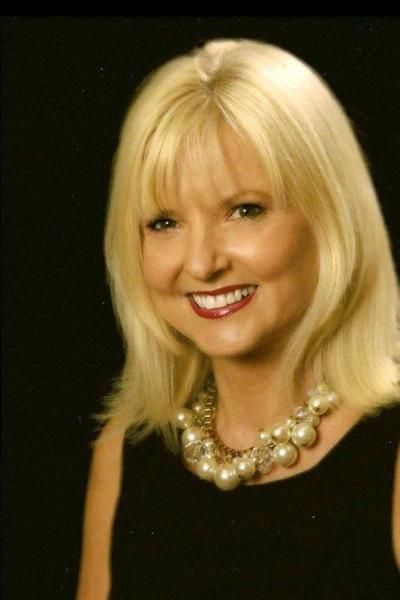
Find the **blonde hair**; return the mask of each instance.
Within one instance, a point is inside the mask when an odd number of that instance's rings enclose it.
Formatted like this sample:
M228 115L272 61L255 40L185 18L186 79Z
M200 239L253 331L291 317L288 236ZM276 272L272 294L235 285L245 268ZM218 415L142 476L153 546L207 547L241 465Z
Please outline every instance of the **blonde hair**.
M342 107L319 75L297 58L278 47L251 40L215 40L187 55L175 58L157 70L144 81L126 117L114 166L105 240L105 253L113 301L125 344L126 362L113 392L108 398L102 419L119 419L132 433L132 439L137 441L155 430L161 431L170 449L177 450L177 436L172 416L175 409L186 404L200 391L210 370L210 359L176 331L157 314L143 278L141 243L141 222L151 207L162 205L174 185L177 159L184 154L202 161L223 160L219 134L222 125L227 125L257 152L272 184L273 197L280 204L291 204L300 210L311 224L319 249L319 278L312 302L286 346L281 380L288 398L294 404L295 378L306 366L318 380L326 380L355 407L369 413L399 397L399 366L396 357L398 340L399 292L388 237L365 159Z

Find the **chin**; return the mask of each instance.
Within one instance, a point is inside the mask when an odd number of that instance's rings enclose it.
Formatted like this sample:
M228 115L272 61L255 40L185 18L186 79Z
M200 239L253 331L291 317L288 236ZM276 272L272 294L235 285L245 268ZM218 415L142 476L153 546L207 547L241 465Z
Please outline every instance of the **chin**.
M242 358L256 354L262 350L259 344L249 342L245 343L244 339L230 340L218 340L214 338L213 340L209 341L210 340L205 341L193 340L198 349L210 358Z

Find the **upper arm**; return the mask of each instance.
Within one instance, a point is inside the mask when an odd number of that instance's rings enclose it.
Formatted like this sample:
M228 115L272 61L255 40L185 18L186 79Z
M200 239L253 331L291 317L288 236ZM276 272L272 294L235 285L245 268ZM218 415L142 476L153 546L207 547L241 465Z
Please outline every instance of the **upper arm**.
M76 600L107 600L110 586L110 570L109 563L113 521L120 488L122 453L124 430L110 423L105 427L96 441L94 447L89 475L84 514L82 548L80 573Z
M400 447L399 447L397 455L395 474L394 494L393 503L393 547L396 560L397 564L400 570Z

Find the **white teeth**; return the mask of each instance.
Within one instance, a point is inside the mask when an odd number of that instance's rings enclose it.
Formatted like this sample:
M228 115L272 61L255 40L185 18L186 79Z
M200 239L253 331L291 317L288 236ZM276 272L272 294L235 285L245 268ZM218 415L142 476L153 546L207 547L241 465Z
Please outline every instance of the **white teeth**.
M204 307L205 309L204 301L203 297L199 295L193 295L193 297L195 301L200 307Z
M198 295L200 294L193 295L193 297L198 306L202 308L209 309L221 308L238 301L247 296L253 293L257 286L250 286L247 288L238 289L233 292L229 292L228 294L221 294L216 296L206 295Z
M211 309L216 308L216 304L215 297L213 296L206 296L205 301L205 306L207 309Z
M225 295L219 295L215 297L215 307L217 308L224 307L226 304L226 300Z

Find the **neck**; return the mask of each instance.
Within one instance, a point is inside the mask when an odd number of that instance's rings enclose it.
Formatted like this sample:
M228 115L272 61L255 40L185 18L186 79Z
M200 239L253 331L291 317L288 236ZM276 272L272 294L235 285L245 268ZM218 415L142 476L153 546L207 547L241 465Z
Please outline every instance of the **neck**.
M281 365L280 357L273 357L268 360L261 359L249 361L241 360L213 359L213 369L218 395L218 406L215 424L217 433L227 445L237 448L253 445L257 436L258 429L270 427L281 421L285 421L294 408L289 404L288 398L283 396L279 385L278 376ZM305 374L298 381L297 387L298 399L298 405L305 401L307 391L311 385L310 377Z

